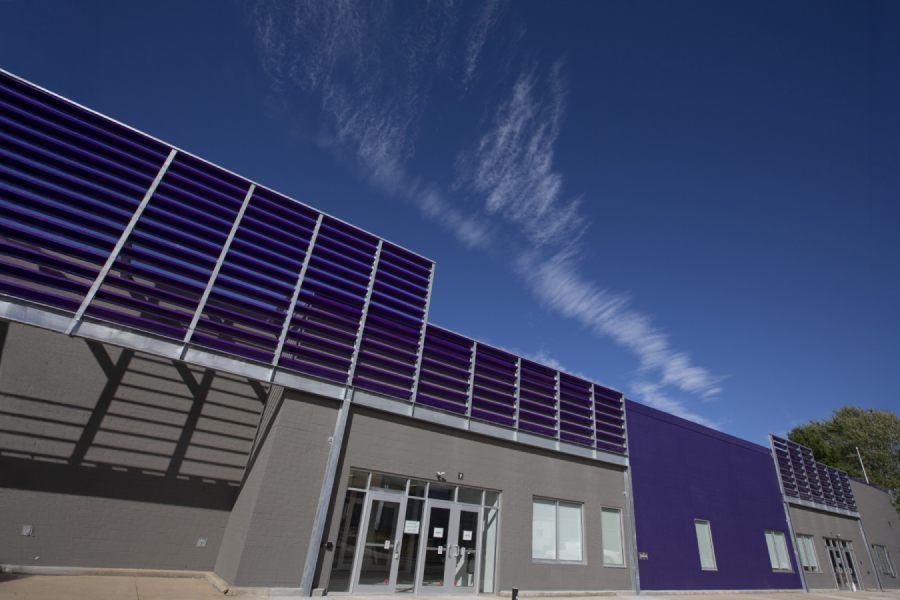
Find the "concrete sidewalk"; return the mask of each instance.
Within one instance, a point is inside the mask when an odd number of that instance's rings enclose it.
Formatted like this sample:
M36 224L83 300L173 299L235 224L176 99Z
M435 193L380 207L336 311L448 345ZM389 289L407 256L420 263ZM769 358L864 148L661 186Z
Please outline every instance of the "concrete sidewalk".
M223 600L227 597L204 579L196 579L161 577L101 576L36 576L20 577L0 576L0 600ZM240 596L241 600L259 600L257 596ZM280 600L289 600L283 596Z
M222 600L226 597L206 580L168 577L100 576L36 576L20 577L0 575L0 600ZM617 596L625 600L900 600L900 590L855 592L842 592L835 590L810 593L792 592L766 593L725 593L671 594L652 592L639 596ZM545 597L551 600L598 600L599 596ZM347 596L348 600L386 600L387 596ZM423 597L403 596L406 600L435 600L434 596ZM241 600L262 600L262 596L237 596ZM277 600L299 599L297 596L277 596ZM542 597L528 595L527 600L531 600ZM481 595L482 600L498 597Z

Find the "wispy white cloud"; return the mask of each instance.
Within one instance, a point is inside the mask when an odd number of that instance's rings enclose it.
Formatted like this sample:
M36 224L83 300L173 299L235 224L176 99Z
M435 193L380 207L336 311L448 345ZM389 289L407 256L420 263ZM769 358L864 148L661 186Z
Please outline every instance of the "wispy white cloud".
M717 429L721 428L721 423L716 422L687 409L683 403L673 399L661 391L663 386L658 383L654 383L643 381L638 381L633 383L631 387L633 392L645 403L650 405L658 409L712 428Z
M415 200L425 216L439 223L456 237L460 243L469 248L486 249L490 247L492 237L492 228L483 221L465 215L450 204L444 198L436 189L432 188L420 193L415 196Z
M565 192L563 175L553 162L566 108L565 64L561 59L545 68L536 60L503 60L502 72L491 72L500 87L508 80L509 91L496 106L488 108L486 121L471 124L484 130L448 169L456 175L453 187L445 192L436 184L424 184L408 173L434 78L457 82L464 89L482 73L485 49L503 11L501 0L489 0L476 8L474 20L462 21L457 1L413 3L400 12L396 5L348 0L325 2L258 0L247 5L262 64L276 91L287 97L297 90L321 103L314 139L322 146L353 160L358 170L375 187L410 201L428 218L440 224L467 248L497 250L495 241L502 233L505 245L516 248L513 267L544 307L614 341L637 357L639 365L629 394L655 407L707 425L716 425L687 407L686 400L672 396L690 394L703 403L717 398L722 378L693 363L689 355L672 347L667 334L654 325L651 317L634 308L629 296L604 289L585 277L579 268L582 236L590 225L582 210L581 199ZM539 362L557 364L550 354L541 352ZM469 27L460 34L461 22ZM458 203L464 195L469 204Z
M541 246L564 243L571 245L579 239L587 224L578 211L579 199L565 199L562 195L562 175L553 169L554 153L564 111L565 97L561 73L563 64L557 61L546 78L540 78L533 68L522 72L513 86L511 94L497 109L490 129L483 135L474 149L461 154L457 161L459 173L457 185L484 195L486 212L497 215L518 226L531 244Z
M709 422L688 410L683 402L664 395L661 390L667 387L673 387L681 392L704 395L710 399L722 389L718 385L723 378L712 374L705 368L693 365L688 354L672 349L667 334L653 326L651 317L631 308L629 296L604 290L586 279L579 273L574 258L564 253L559 253L547 258L536 252L521 258L518 264L518 270L542 304L564 316L578 321L598 334L610 338L639 357L638 380L631 385L631 391L647 403L682 417L709 424ZM650 384L646 379L655 375L656 381Z
M500 0L487 0L483 5L474 26L470 29L466 40L465 61L463 80L464 87L468 85L475 75L478 62L489 33L498 20L501 6Z
M523 71L505 101L498 106L490 127L473 150L463 153L457 161L459 176L456 185L483 195L487 213L498 216L517 227L530 250L521 254L514 266L544 306L568 318L575 319L602 336L610 338L636 355L640 360L639 379L632 391L646 402L694 420L701 418L686 409L684 403L662 394L660 390L670 386L681 392L700 395L704 401L712 400L723 389L717 385L723 379L694 364L687 353L673 350L666 334L654 326L650 317L633 309L628 296L602 289L584 278L577 266L580 240L588 224L579 207L579 200L565 198L562 173L554 168L555 146L565 110L565 96L561 73L563 65L558 61L543 79L533 67ZM659 379L653 389L642 380L652 374Z

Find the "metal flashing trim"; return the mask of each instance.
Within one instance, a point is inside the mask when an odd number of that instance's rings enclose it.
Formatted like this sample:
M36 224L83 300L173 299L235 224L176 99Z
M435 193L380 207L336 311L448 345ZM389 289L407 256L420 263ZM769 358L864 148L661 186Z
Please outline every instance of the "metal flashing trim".
M282 386L286 389L294 390L334 399L341 400L345 397L345 386L326 381L318 380L311 377L305 377L289 372L276 370L274 375L271 380L274 384Z
M860 518L859 512L836 508L802 499L786 496L786 502L792 505L824 511L854 518Z
M360 389L354 389L353 397L352 399L354 403L383 411L406 416L413 416L414 404L368 392Z
M65 333L71 322L71 316L51 311L44 307L37 307L17 299L6 299L0 296L0 317L12 321L29 324L44 329Z

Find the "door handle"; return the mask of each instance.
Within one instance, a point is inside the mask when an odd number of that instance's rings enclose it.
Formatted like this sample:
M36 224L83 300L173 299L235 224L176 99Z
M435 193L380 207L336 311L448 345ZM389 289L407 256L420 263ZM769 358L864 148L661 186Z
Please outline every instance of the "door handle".
M460 555L460 549L459 545L455 545L455 557L459 557Z

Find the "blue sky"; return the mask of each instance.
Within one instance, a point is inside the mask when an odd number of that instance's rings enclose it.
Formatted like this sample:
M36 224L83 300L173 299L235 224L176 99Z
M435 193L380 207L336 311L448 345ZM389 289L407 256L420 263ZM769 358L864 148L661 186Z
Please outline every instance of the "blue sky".
M623 390L629 397L763 444L768 432L779 434L845 404L900 410L896 381L900 333L900 206L900 4L887 2L370 2L52 2L0 1L0 67L435 260L438 268L429 321Z

